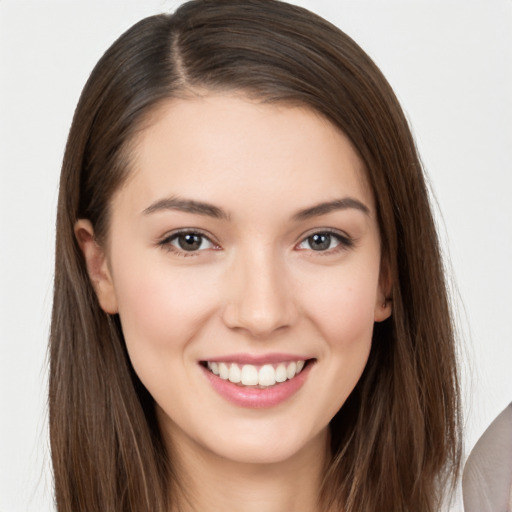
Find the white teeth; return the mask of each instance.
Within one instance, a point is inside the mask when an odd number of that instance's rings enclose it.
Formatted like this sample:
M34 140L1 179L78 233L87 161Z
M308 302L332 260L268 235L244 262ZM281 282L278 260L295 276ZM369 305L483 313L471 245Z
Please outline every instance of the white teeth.
M287 379L287 375L286 366L283 364L279 364L276 369L275 381L280 383L286 381Z
M229 376L229 371L228 366L224 363L219 363L219 367L218 365L219 371L219 375L221 379L227 380Z
M276 382L275 371L272 365L268 364L261 367L258 373L258 382L260 386L273 386Z
M295 362L292 362L288 364L287 369L287 378L290 379L294 377L296 373L296 368L297 366Z
M235 383L239 383L241 380L241 371L238 365L234 364L231 364L229 371L229 378L228 376L229 381Z
M255 366L251 365L243 365L241 372L241 380L242 384L247 385L258 385L258 372Z
M228 380L233 383L248 386L252 386L269 387L293 378L302 371L305 365L305 360L300 360L287 363L280 363L276 365L266 364L260 367L250 364L246 364L241 366L236 363L212 362L207 362L207 366L210 371L224 380Z

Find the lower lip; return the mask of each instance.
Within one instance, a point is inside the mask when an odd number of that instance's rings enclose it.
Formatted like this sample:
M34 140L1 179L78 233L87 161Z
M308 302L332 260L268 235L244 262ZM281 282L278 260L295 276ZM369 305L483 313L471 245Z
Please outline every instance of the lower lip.
M240 407L253 408L268 408L276 406L284 402L297 393L304 383L313 365L311 360L302 371L292 379L267 388L244 387L223 379L215 375L205 367L201 366L205 374L215 391L228 401Z

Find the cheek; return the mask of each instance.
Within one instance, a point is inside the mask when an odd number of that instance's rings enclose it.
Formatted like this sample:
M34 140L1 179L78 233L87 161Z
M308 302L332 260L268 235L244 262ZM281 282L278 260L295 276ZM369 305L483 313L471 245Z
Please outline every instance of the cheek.
M192 273L186 269L180 270L166 265L163 257L164 262L151 263L146 260L117 262L114 282L124 336L131 359L135 366L135 359L146 360L152 358L159 360L164 353L171 353L184 347L215 309L214 292L217 288L212 277L202 276L200 271Z
M171 412L174 397L184 391L181 382L195 382L190 373L193 367L182 364L191 357L191 341L214 311L213 290L218 289L211 283L204 283L200 272L171 271L168 265L146 265L134 266L124 266L118 264L115 285L118 298L119 314L127 350L132 366L141 381L156 401ZM193 383L186 392L193 392ZM170 393L169 382L172 382L172 393ZM174 411L172 416L181 414Z
M356 349L361 345L370 345L374 324L375 306L377 301L378 281L378 271L372 270L374 266L347 271L343 270L327 277L323 281L316 279L315 284L308 287L308 293L303 294L304 300L308 302L305 307L317 327L322 333L323 338L327 340L333 348Z
M321 346L319 354L326 391L322 396L317 394L309 396L312 402L317 402L324 421L329 422L338 411L353 390L361 376L367 363L371 347L374 324L374 316L378 287L378 272L363 270L359 272L352 268L350 272L340 271L322 281L316 280L316 285L309 286L309 292L303 296L308 302L304 309L308 312L309 318L324 342Z

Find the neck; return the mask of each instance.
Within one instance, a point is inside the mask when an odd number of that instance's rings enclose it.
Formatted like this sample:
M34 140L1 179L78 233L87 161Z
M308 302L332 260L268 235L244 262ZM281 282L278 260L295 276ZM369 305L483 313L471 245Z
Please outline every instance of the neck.
M264 464L255 464L228 460L196 445L193 441L180 439L180 443L172 448L173 466L179 477L178 486L179 490L173 497L174 506L171 512L216 512L220 510L235 510L239 512L259 512L263 509L267 512L320 512L319 491L329 451L328 446L329 440L328 431L323 431L298 453L283 461Z

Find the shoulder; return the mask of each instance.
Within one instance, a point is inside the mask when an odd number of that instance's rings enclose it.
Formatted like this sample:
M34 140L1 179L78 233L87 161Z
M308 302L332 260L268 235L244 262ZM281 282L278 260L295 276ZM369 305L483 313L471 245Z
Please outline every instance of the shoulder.
M463 491L465 512L485 512L512 511L510 502L512 482L512 404L510 404L492 423L477 442L466 463L463 476Z

